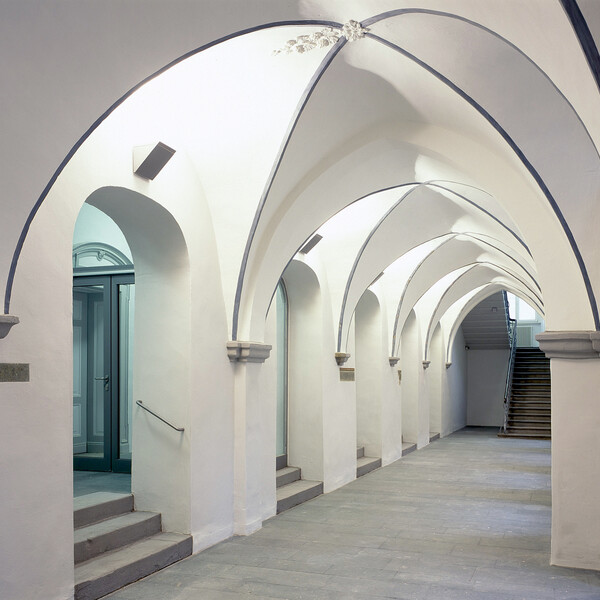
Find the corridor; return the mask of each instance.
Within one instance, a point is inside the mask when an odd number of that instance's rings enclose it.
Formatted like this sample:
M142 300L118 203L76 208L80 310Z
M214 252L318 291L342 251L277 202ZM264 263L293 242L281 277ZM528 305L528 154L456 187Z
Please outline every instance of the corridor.
M340 489L270 519L254 536L233 538L109 596L111 600L228 600L247 598L312 599L359 599L382 598L413 599L579 600L600 598L600 572L550 567L550 442L497 438L495 429L467 428L407 456Z

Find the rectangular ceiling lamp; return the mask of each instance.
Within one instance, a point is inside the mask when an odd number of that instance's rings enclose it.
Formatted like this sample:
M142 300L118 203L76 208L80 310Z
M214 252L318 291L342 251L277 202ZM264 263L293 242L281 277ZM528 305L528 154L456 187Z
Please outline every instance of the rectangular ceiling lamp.
M153 180L167 163L176 151L165 144L158 142L159 143L146 146L139 146L133 148L134 173L139 176L147 180Z
M318 234L316 234L298 251L302 254L307 254L322 240L322 236Z

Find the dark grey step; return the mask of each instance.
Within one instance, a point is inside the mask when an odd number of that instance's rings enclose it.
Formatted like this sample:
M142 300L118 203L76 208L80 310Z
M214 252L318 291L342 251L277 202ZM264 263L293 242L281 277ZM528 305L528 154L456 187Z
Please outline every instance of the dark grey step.
M76 529L74 533L74 552L75 564L89 560L103 553L132 543L149 536L159 533L161 529L161 515L157 513L145 512L130 512L90 525Z
M416 450L417 448L417 443L403 442L402 445L402 456L404 456Z
M552 428L546 425L542 426L538 426L529 424L523 425L515 424L506 427L509 432L525 432L529 433L544 432L550 432Z
M429 441L430 443L436 440L440 439L440 433L436 432L430 432L429 435Z
M550 414L528 413L521 413L517 412L517 413L511 411L509 414L509 419L517 421L518 420L537 420L541 422L550 422L551 416Z
M311 499L323 493L323 482L304 480L300 480L281 487L277 489L277 514Z
M75 600L95 600L126 585L142 578L186 557L191 555L192 549L192 537L188 535L169 533L161 533L116 550L107 553L88 561L81 563L75 567Z
M276 487L279 488L285 485L287 485L295 481L300 480L301 476L301 469L294 467L286 467L276 471Z
M552 435L541 434L537 433L517 433L508 432L504 433L499 433L497 437L506 437L527 439L531 439L550 440Z
M357 459L364 457L364 446L360 446L362 447L357 447L357 451L356 456Z
M381 458L370 457L366 457L362 457L357 459L356 478L360 477L376 469L381 467L382 463Z
M74 527L78 528L122 514L133 511L133 495L129 494L120 494L109 492L98 492L74 498L74 514L73 518L74 522Z

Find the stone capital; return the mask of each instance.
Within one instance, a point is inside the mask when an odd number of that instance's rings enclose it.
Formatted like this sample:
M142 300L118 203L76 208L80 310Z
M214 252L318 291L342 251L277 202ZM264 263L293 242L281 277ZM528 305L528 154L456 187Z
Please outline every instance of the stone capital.
M389 358L389 362L390 366L394 366L399 362L400 358L401 357L391 356Z
M338 366L340 366L346 363L349 358L350 358L351 354L347 353L340 352L336 352L335 355L335 359Z
M596 359L600 358L600 338L598 332L590 331L547 331L536 335L536 339L539 343L540 349L545 353L547 358L580 359Z
M13 326L19 323L19 318L15 316L11 315L4 314L0 316L0 339L5 338Z
M262 363L269 357L272 346L264 343L241 341L227 341L227 352L230 362L241 362Z

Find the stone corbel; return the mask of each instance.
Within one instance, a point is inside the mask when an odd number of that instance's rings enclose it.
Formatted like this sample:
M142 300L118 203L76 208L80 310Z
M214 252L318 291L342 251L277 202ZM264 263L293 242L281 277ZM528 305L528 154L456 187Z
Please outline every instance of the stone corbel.
M349 358L350 358L351 354L347 353L340 352L336 352L335 355L335 359L338 366L341 366L346 363Z
M12 327L20 322L18 317L10 315L5 314L0 316L0 339L5 338L8 334Z
M593 349L600 354L600 332L598 331L592 331L590 335L591 340Z
M430 365L431 361L427 360L423 360L425 361L422 361L423 369L427 369Z
M399 362L400 358L401 357L390 356L389 359L389 363L391 367L394 367Z
M269 357L272 346L267 344L254 342L238 341L227 341L227 352L230 362L241 362L262 363Z
M591 331L547 331L536 335L536 339L539 343L540 348L545 354L547 358L580 359L600 358L600 333Z

